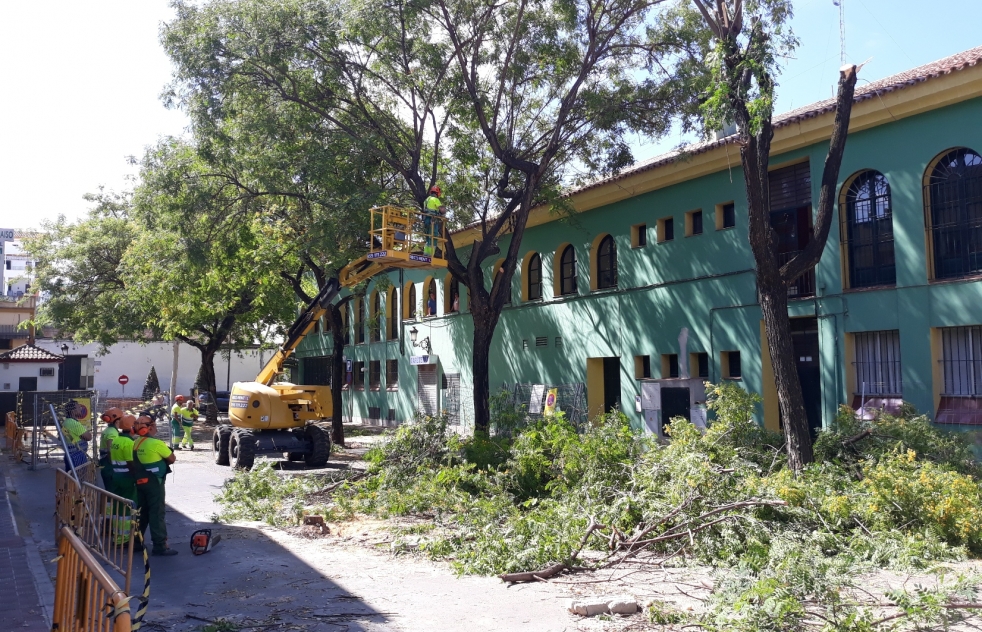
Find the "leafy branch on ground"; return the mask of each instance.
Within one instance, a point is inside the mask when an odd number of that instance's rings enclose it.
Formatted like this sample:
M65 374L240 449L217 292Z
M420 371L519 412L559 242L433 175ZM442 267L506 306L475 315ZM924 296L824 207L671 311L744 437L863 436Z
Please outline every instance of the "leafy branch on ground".
M466 438L448 430L446 419L426 417L401 427L367 453L368 470L362 478L328 486L330 499L321 509L329 521L343 521L363 514L385 519L409 515L434 527L420 530L419 550L448 561L461 573L497 574L514 581L534 581L565 573L614 567L627 561L665 565L701 564L714 574L714 585L702 612L676 614L662 606L648 612L654 622L679 618L709 630L896 630L953 623L974 610L978 576L945 573L943 564L982 555L982 489L968 444L906 407L900 414L862 421L847 407L816 443L817 461L797 475L786 466L781 436L757 426L752 417L759 398L731 383L707 385L708 405L715 418L704 432L680 417L670 421L667 441L634 432L623 413L604 414L582 433L561 414L534 420L519 411L503 411L497 435ZM279 478L267 465L231 480L220 498L228 517L297 519L317 486ZM865 578L883 569L917 571L935 579L922 587L869 591Z

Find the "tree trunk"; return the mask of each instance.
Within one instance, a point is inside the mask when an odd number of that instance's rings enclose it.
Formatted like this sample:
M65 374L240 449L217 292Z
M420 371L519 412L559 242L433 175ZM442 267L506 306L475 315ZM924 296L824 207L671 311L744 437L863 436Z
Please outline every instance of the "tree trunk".
M805 464L811 463L814 459L811 436L796 364L788 312L787 285L780 280L776 283L758 280L758 290L778 398L790 467L795 471L800 471Z
M210 347L201 350L203 377L204 382L202 386L209 394L208 400L205 409L206 423L213 425L217 425L218 417L218 412L216 404L216 378L214 366L214 360L217 350Z
M343 352L345 347L342 314L341 310L346 302L330 306L328 313L333 344L331 388L332 400L332 443L343 447L345 443L343 420L343 394L342 389L345 379L345 366Z
M473 385L473 394L475 421L474 436L488 437L490 433L490 416L489 399L490 395L489 372L489 359L491 343L494 331L494 326L487 322L487 318L479 318L475 313L474 318L474 327L472 361Z

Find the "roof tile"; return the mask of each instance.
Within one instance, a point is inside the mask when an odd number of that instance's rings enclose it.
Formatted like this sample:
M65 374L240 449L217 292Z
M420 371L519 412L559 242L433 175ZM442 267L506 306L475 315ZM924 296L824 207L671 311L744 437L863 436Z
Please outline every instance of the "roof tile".
M64 361L64 357L50 352L31 344L26 344L0 354L0 362L60 362Z

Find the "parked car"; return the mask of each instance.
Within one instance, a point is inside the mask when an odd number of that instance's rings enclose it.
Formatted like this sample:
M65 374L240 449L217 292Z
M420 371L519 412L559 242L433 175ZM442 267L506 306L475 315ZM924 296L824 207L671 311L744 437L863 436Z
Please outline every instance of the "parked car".
M222 413L228 413L230 396L230 391L216 391L215 398L216 398L215 402L217 410ZM201 391L198 396L199 405L204 406L210 402L211 394L206 391Z

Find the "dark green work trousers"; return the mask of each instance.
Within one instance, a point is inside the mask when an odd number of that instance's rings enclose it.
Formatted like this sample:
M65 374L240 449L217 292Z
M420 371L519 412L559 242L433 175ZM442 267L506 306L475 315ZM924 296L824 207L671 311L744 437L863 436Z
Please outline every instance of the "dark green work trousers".
M167 534L165 520L165 486L164 481L152 473L147 473L146 483L136 484L138 501L140 512L140 530L145 536L148 525L149 526L153 544L153 551L160 552L167 549Z

